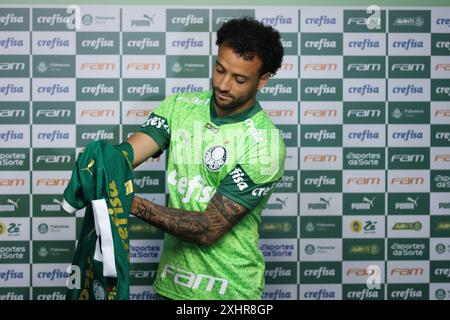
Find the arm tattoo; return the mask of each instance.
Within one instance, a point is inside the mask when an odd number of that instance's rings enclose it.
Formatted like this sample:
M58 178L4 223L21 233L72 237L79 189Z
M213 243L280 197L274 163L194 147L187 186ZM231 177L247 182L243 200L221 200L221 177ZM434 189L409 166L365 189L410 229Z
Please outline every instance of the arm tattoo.
M215 193L209 203L205 212L191 211L160 206L148 200L135 196L131 209L131 213L158 228L181 239L204 245L210 245L222 236L245 216L249 210L219 193Z

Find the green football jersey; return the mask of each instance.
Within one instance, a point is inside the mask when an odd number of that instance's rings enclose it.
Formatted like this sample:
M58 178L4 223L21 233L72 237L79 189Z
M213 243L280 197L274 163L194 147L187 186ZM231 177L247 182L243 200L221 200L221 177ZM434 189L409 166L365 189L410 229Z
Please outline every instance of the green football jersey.
M177 94L168 97L158 106L140 128L140 132L146 133L156 141L161 150L155 157L159 156L164 150L168 148L167 181L169 193L169 207L204 212L214 193L218 192L251 210L242 220L211 246L203 246L166 234L154 288L159 294L174 299L260 299L263 291L265 263L258 244L261 213L273 191L274 184L283 177L286 147L279 131L257 102L249 109L241 113L224 117L218 117L215 110L211 91L193 93Z
M73 169L70 182L64 191L63 202L63 209L70 213L85 207L86 209L75 253L72 259L73 281L69 282L66 296L66 300L129 300L129 251L128 220L129 212L134 195L132 162L134 156L132 146L127 142L113 146L107 140L93 141L80 151ZM79 275L75 274L75 270L79 270Z

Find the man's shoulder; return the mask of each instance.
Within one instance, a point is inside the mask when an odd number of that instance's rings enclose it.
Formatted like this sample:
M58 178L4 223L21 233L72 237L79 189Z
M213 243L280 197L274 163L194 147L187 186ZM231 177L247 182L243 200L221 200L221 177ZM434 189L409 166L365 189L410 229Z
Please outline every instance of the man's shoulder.
M244 123L248 130L254 137L254 143L258 145L263 145L272 144L277 141L281 149L285 148L284 141L282 137L282 133L280 129L275 125L272 119L271 119L263 109L257 113L250 118L244 121Z

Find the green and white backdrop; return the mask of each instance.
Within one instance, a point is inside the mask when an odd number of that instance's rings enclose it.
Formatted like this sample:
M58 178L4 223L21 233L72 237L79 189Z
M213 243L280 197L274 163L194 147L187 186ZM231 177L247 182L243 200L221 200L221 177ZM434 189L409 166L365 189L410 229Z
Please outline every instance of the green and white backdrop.
M16 3L0 5L0 299L64 299L66 279L83 213L70 216L61 210L62 193L68 182L77 152L90 141L103 138L118 144L137 128L166 95L209 89L212 64L216 54L215 33L222 23L231 17L249 15L281 31L286 54L281 70L258 95L263 107L281 130L287 146L286 172L263 213L260 246L267 263L265 299L450 299L450 7L403 6L397 1L397 7L380 5L381 11L370 11L349 1L340 7L324 1L322 6L286 4L224 5L159 5L131 4L89 5L79 2L79 8L67 10L68 5L29 5ZM162 249L163 233L133 217L130 221L131 257L131 299L154 299L152 285ZM166 204L165 159L148 160L136 170L135 182L136 192L160 204Z

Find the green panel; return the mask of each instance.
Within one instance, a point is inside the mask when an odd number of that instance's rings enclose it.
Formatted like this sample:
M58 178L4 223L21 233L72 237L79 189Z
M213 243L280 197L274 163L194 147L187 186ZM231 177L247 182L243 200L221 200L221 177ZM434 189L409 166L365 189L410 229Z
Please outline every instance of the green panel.
M429 284L388 284L388 292L387 299L390 300L427 300L429 296Z
M329 170L323 171L310 171L305 170L300 172L300 186L301 192L311 192L315 193L322 192L342 192L342 171L333 171Z
M292 284L298 282L297 275L297 262L266 262L265 273L265 284Z
M385 214L385 193L343 193L343 215L383 215Z
M409 215L418 215L429 214L430 210L430 200L430 194L426 193L388 193L388 214L395 214L400 215L404 214Z
M167 9L166 14L166 30L170 32L209 32L209 9Z
M0 195L0 217L29 217L30 199L29 195L24 195L10 194L8 195Z
M431 31L431 11L427 10L390 10L389 15L389 25L388 32L391 33L395 32L404 33L410 32L415 33L423 32L423 33Z
M143 193L165 193L165 171L135 171L134 174L134 191L136 194Z
M412 148L400 147L398 148L388 148L388 169L404 169L408 170L423 169L430 169L430 148Z
M300 236L302 238L342 238L342 218L338 216L304 216L300 218L300 229L301 227Z
M28 171L30 167L30 149L26 148L11 148L9 149L0 149L0 171Z

